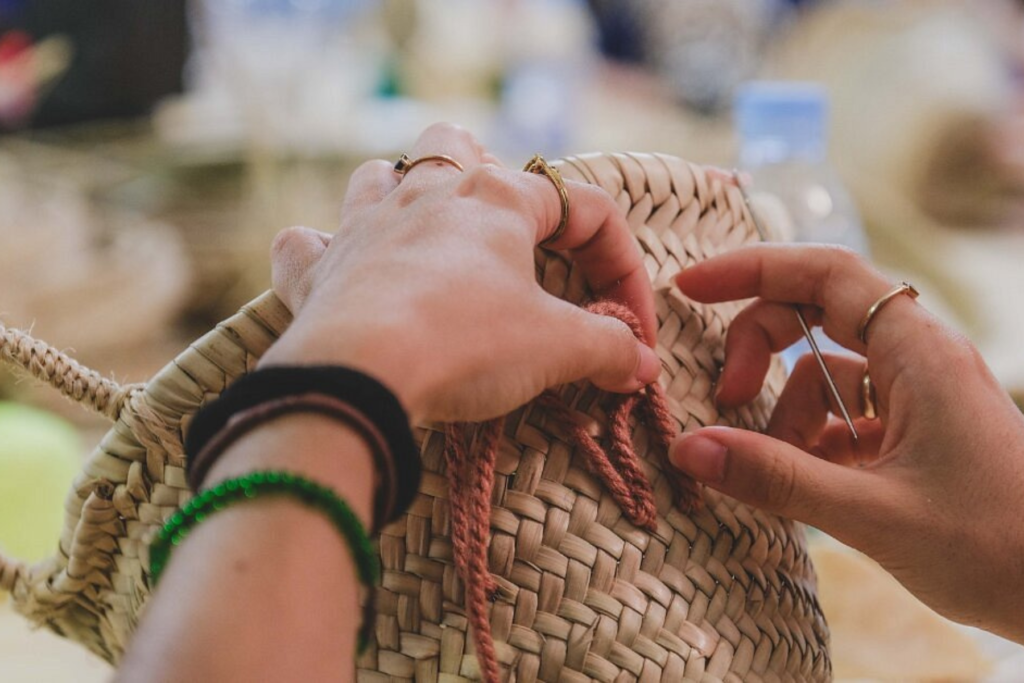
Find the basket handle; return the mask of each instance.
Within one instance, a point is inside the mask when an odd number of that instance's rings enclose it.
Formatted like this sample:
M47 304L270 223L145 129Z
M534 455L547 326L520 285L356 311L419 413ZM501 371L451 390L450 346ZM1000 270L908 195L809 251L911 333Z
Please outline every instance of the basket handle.
M45 382L59 391L66 397L112 420L116 420L123 404L130 392L136 389L137 385L121 385L114 381L103 377L96 371L83 366L65 353L41 341L37 340L22 330L11 329L0 323L0 362L21 367L34 377Z

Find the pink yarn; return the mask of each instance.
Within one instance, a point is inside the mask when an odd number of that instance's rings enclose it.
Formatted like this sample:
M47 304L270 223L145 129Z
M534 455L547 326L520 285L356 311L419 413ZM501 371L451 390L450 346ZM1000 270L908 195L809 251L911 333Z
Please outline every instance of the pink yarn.
M554 421L562 426L575 449L582 453L589 470L599 477L625 514L634 525L653 531L658 524L652 486L644 474L638 457L633 449L629 420L632 415L645 424L660 447L662 470L672 483L676 505L691 510L700 506L699 489L694 481L671 466L667 460L667 449L677 430L668 408L663 390L656 381L633 395L615 395L609 415L609 448L607 453L576 418L574 412L556 392L546 391L535 400ZM504 423L504 417L481 424L477 433L476 456L472 457L467 446L468 424L448 424L445 429L445 460L450 489L451 529L455 567L465 586L467 612L484 681L498 683L500 675L486 604L493 600L496 585L488 569L487 555L496 454ZM589 312L616 317L627 323L638 338L643 336L639 321L629 309L613 302L601 301L588 306Z

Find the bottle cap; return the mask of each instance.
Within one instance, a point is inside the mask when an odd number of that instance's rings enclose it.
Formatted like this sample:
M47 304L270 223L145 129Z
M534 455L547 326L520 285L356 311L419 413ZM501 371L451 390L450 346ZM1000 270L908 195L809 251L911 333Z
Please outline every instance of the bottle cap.
M797 159L816 162L824 160L826 153L826 128L828 101L825 89L816 83L775 81L754 81L738 87L734 102L735 122L740 139L741 163L751 166Z

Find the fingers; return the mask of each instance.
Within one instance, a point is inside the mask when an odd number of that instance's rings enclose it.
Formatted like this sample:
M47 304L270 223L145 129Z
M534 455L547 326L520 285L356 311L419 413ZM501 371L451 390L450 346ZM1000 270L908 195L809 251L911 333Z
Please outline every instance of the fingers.
M351 215L366 208L377 204L399 185L400 177L394 172L393 163L378 159L365 162L359 166L350 178L342 206L342 215Z
M866 348L857 337L857 329L868 308L892 287L890 281L850 250L835 246L762 244L735 250L692 266L677 276L677 283L684 293L698 301L713 302L759 297L774 302L811 304L823 310L822 325L827 335L849 349L864 353ZM912 302L909 297L901 296L886 305L872 323L872 344L887 351L907 336L923 332L931 320L926 311Z
M490 152L485 150L481 155L480 160L481 164L496 166L500 168L504 168L507 166L497 156Z
M555 342L546 346L555 376L548 379L547 386L554 386L586 378L602 389L626 393L634 392L656 380L661 373L661 363L655 352L636 337L627 324L616 318L592 313L561 300L546 297L550 306L547 327Z
M610 195L598 186L566 180L569 197L569 217L566 229L559 239L548 245L551 249L566 250L580 268L593 292L598 296L612 299L628 306L640 319L646 343L653 346L657 328L652 289L647 271L626 219ZM541 175L525 174L539 200L533 204L537 229L535 244L545 242L555 231L561 219L561 199L551 180Z
M551 247L567 251L580 268L594 295L626 304L640 318L645 342L653 346L657 327L651 284L640 254L625 219L611 197L598 187L571 181L567 183L570 204L569 219L565 232ZM418 165L402 177L383 166L384 162L371 162L362 166L351 181L345 210L356 210L379 201L398 186L406 202L414 200L432 185L450 179L458 170L444 162L428 162ZM474 175L471 170L484 164L501 166L500 161L484 149L470 133L452 124L435 124L424 131L408 155L414 160L425 155L444 154L460 162L467 174L462 190L494 186L494 174ZM550 179L534 174L510 174L498 173L505 180L502 189L506 194L522 194L534 215L537 232L534 243L545 241L558 226L561 216L561 199Z
M383 160L372 160L363 164L355 171L350 179L343 207L343 214L356 211L378 203L402 183L418 175L420 179L404 185L413 188L412 194L418 195L429 183L449 179L459 171L453 166L444 162L424 162L407 172L408 179L394 171L394 162ZM485 150L471 133L457 126L440 122L426 129L408 153L410 159L415 160L423 156L443 154L455 160L466 170L482 164L487 164L503 167L501 161L493 154ZM421 176L420 171L427 171L425 178Z
M565 232L551 247L567 251L580 268L594 295L626 304L640 319L645 342L653 346L657 328L651 284L640 254L625 219L611 197L600 188L582 183L567 182L570 199L569 219ZM562 207L559 194L549 178L532 174L513 173L502 170L497 173L473 173L474 169L484 164L501 166L499 160L484 150L478 141L464 129L448 124L437 124L425 130L408 154L412 160L428 155L444 154L459 162L465 170L464 182L458 187L461 193L481 191L494 187L498 179L502 194L524 197L523 204L533 212L536 229L535 244L545 241L559 225ZM424 162L401 176L386 168L382 160L363 164L352 178L345 205L345 211L356 211L376 203L397 188L403 202L408 203L419 197L432 186L450 179L458 170L445 162Z
M718 381L716 400L721 406L732 407L743 405L754 399L760 392L771 362L772 354L783 350L804 337L793 306L759 299L744 308L733 320L729 327L726 339L724 367ZM805 306L801 308L808 326L820 326L821 310L812 306Z
M461 127L447 123L438 123L426 128L406 155L414 161L420 158L433 155L444 155L456 161L467 171L483 163L485 150L473 135ZM450 180L459 173L458 168L442 161L429 161L417 165L402 176L394 174L400 180L403 189L415 194L434 184ZM487 154L487 160L494 160L493 155Z
M312 271L331 242L331 236L321 232L304 227L291 227L282 231L276 236L271 249L272 286L275 292L294 315L301 308L312 286Z
M865 467L879 462L879 455L886 432L884 423L879 420L854 420L859 439L854 439L845 421L832 417L818 439L818 445L810 450L812 454L836 464L851 467Z
M875 518L884 516L883 508L888 508L887 496L892 497L889 483L875 472L845 467L814 457L788 444L755 432L724 427L710 427L682 435L671 447L670 461L700 482L755 507L811 524L856 547L863 547L864 539L877 532Z
M880 443L875 439L854 440L844 422L841 430L829 432L828 439L822 438L833 425L831 417L841 415L823 372L812 355L806 354L797 362L775 407L767 431L768 435L833 462L844 464L857 464L875 459ZM822 354L852 419L863 418L864 405L861 399L860 388L865 366L863 359L833 354ZM857 420L860 425L871 426L870 433L881 432L873 427L882 425L880 421Z

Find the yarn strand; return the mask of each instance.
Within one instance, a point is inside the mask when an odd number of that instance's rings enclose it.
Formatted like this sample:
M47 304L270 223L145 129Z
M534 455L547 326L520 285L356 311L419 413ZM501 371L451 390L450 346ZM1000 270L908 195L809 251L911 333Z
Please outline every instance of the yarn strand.
M672 486L675 504L689 511L699 506L699 489L694 481L668 464L667 449L677 432L662 388L655 382L635 394L613 396L608 417L610 446L607 451L590 435L573 410L555 391L547 390L536 399L536 405L545 411L551 420L563 428L568 441L583 458L588 469L599 478L630 521L638 527L653 531L657 525L657 514L652 487L644 472L632 443L630 419L634 418L645 425L658 445L664 473ZM475 450L467 444L472 427L464 422L445 425L445 462L450 491L451 532L455 567L464 585L467 614L483 679L489 683L499 683L500 672L488 614L488 605L496 596L496 584L488 569L488 555L491 509L497 451L504 425L504 417L481 424L475 433ZM639 321L629 309L622 305L601 301L588 306L589 312L617 317L627 323L638 338L643 338Z

